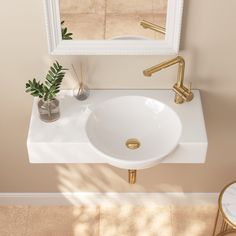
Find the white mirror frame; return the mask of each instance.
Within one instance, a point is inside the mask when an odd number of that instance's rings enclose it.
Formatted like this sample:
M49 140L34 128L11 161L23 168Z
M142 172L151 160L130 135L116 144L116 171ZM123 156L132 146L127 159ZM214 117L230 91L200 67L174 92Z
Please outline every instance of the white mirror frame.
M166 33L165 40L62 40L61 35L61 25L59 4L59 0L44 0L45 11L46 27L47 31L48 45L49 53L53 55L168 55L177 54L179 50L182 20L183 4L183 0L168 0L168 4L166 26L167 31Z

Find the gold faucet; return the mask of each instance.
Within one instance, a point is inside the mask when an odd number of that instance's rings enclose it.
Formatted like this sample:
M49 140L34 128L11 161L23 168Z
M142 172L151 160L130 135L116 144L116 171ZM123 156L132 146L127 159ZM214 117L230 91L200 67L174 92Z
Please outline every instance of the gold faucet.
M152 74L170 66L174 65L178 63L179 64L179 68L178 73L177 83L174 84L173 89L176 95L175 96L175 103L180 104L182 104L184 101L189 102L192 100L194 95L193 94L191 91L191 84L190 82L190 87L189 89L184 86L184 78L185 62L184 58L180 56L177 56L176 58L166 61L154 66L147 69L143 71L143 74L150 77Z
M150 29L158 32L164 35L166 34L166 28L163 27L158 25L145 20L142 20L140 23L141 26L145 29Z

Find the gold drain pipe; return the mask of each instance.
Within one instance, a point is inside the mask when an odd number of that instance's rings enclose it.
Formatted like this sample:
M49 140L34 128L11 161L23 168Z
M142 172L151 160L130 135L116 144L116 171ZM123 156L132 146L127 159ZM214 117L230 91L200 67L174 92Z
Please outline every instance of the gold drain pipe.
M128 170L128 180L129 184L135 184L136 182L136 176L137 170Z
M138 139L134 138L131 138L127 140L126 143L125 142L127 148L133 150L134 150L138 149L141 145L140 141ZM136 178L137 170L128 170L128 180L129 184L135 184L136 182Z

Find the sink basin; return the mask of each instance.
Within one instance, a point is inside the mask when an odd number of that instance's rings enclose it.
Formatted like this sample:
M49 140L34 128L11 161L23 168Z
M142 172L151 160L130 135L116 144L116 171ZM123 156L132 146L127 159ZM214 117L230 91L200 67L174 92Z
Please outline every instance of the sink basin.
M86 132L89 140L96 150L106 158L108 163L114 166L126 169L141 169L150 167L158 163L167 155L177 147L182 131L182 125L178 116L174 110L167 105L157 100L143 96L135 96L123 96L110 99L95 106L88 118L86 125Z
M126 35L122 36L117 36L112 38L112 40L150 40L148 38L141 36Z

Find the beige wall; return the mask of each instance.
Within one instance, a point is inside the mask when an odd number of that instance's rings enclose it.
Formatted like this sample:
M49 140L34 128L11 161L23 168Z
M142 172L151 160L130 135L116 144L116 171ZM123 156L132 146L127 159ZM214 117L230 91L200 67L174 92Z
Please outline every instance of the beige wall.
M187 64L186 78L192 79L195 88L201 88L203 105L209 142L209 148L206 163L201 165L181 164L164 164L138 172L138 184L130 187L126 182L127 172L107 165L48 165L30 164L27 157L26 144L27 131L31 112L32 98L23 92L26 81L34 76L38 78L46 73L49 63L56 58L48 57L47 50L42 1L16 0L3 2L0 9L1 34L0 41L0 79L1 83L0 116L0 192L44 192L67 191L163 191L208 192L218 191L228 182L236 179L236 46L236 17L235 13L236 5L236 0L185 0L181 50L180 54L186 58ZM140 71L166 58L157 56L90 56L88 57L58 57L57 59L67 67L72 62L77 63L81 60L87 61L89 66L89 78L90 86L94 88L170 88L176 78L176 68L163 71L149 79L143 77ZM69 74L63 87L71 87L71 82Z

